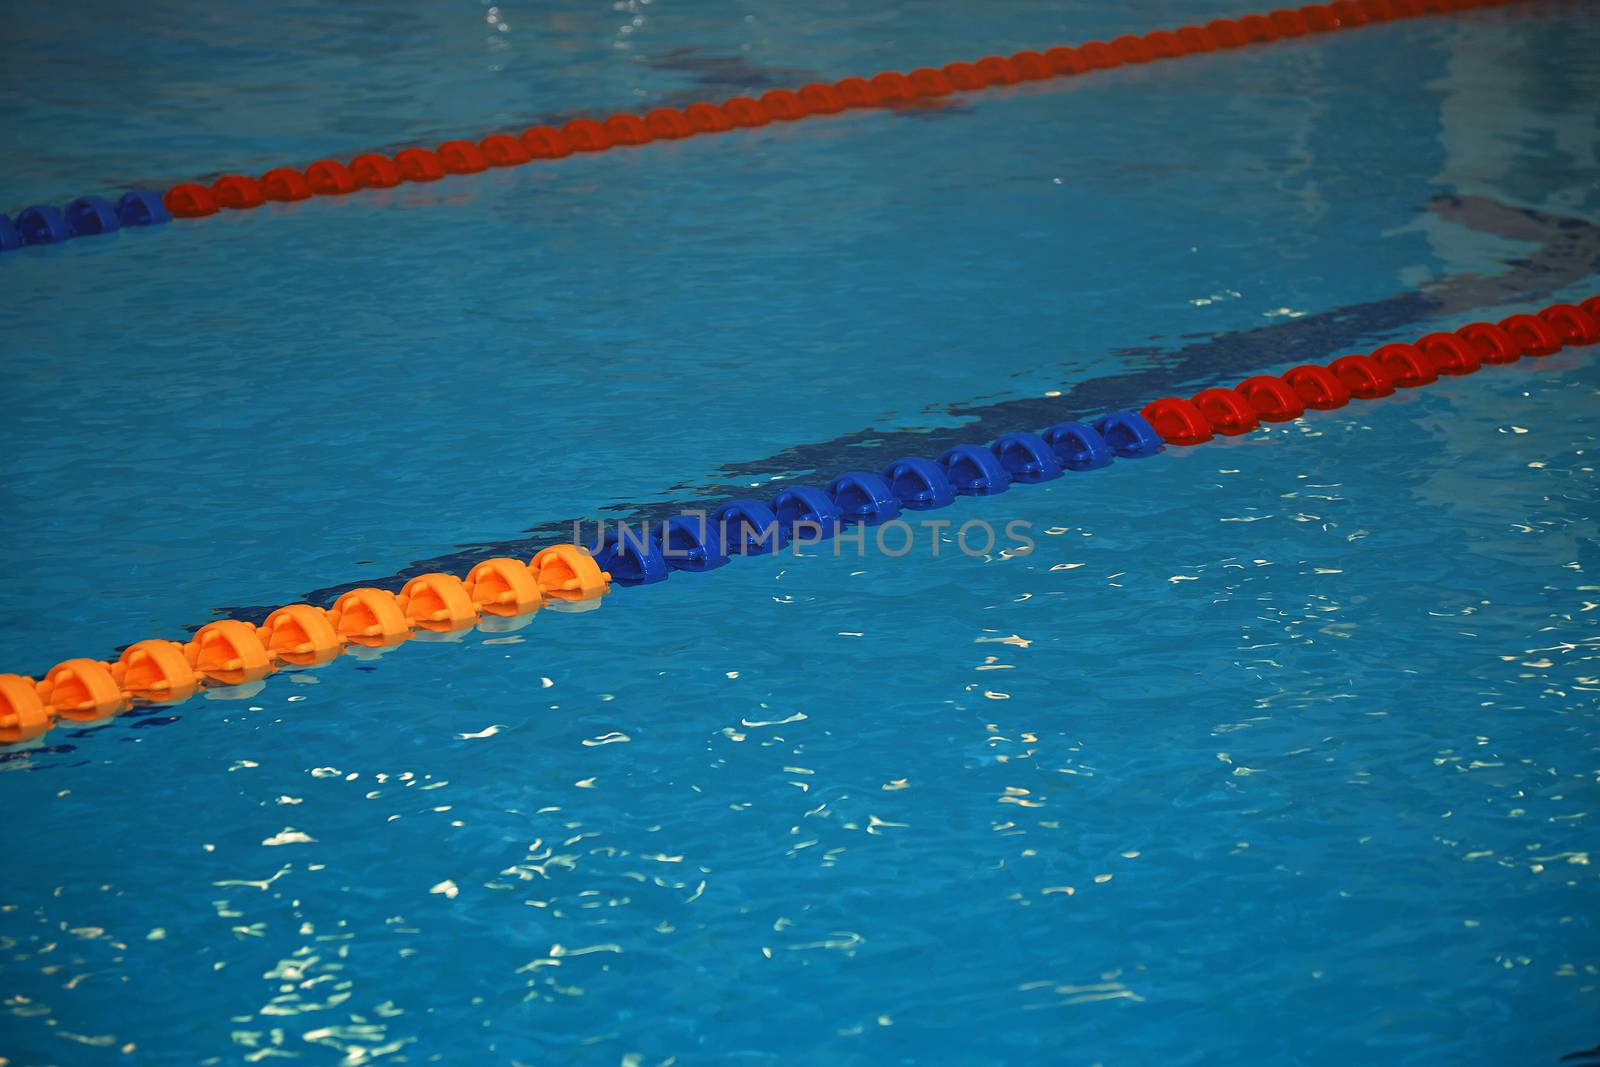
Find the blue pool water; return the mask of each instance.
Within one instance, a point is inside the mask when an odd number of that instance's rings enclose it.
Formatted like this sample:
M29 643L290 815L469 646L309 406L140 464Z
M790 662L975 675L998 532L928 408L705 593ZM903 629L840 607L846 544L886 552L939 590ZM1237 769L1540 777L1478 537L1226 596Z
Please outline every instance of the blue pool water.
M1596 350L1572 349L1220 443L957 504L939 517L1022 523L1033 550L971 558L956 549L753 559L606 597L600 608L332 665L0 750L0 1064L234 1063L805 1064L1549 1064L1600 1041L1595 809L1600 774L1600 493ZM0 669L30 672L233 614L556 539L572 519L660 514L1291 366L1600 291L1598 24L1591 6L1554 4L1433 19L961 98L953 107L843 116L6 253ZM296 5L271 16L235 5L20 11L1 79L19 152L0 183L3 208L464 134L1141 30L1237 12L1205 3L689 5Z

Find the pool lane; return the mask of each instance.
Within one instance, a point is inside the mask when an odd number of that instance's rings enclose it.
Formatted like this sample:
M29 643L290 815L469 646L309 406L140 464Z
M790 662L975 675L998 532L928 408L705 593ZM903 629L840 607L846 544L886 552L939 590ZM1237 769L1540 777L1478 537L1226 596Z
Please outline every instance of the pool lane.
M390 155L368 151L346 163L321 158L302 169L279 165L258 177L227 173L208 183L181 182L158 196L148 189L131 189L114 202L98 195L82 196L62 206L36 204L22 209L14 220L0 213L0 252L169 223L173 218L198 219L229 211L251 211L270 203L342 196L532 163L787 122L859 109L935 107L952 95L1078 76L1128 65L1140 65L1365 27L1386 22L1528 3L1524 0L1340 0L1276 10L1099 40L912 69L767 90L758 97L739 95L717 103L698 101L677 107L656 107L641 115L630 112L532 126L516 136L496 132L477 141L455 137L432 149L410 146Z
M1539 303L1600 273L1600 227L1572 216L1510 206L1485 197L1440 195L1426 205L1432 214L1477 232L1536 245L1499 275L1462 274L1441 278L1416 291L1340 307L1243 331L1232 331L1163 352L1151 351L1151 366L1072 383L1053 396L1016 398L988 403L957 401L945 406L946 415L971 421L953 429L881 431L870 427L824 440L796 445L761 459L723 463L716 471L722 480L671 486L658 501L614 501L588 514L537 523L518 538L466 542L445 554L419 559L389 575L308 590L301 599L314 603L330 602L363 585L397 590L415 576L435 571L463 571L484 557L530 555L545 545L570 539L575 527L598 522L659 522L681 512L725 499L751 481L880 466L901 455L936 453L961 442L989 440L1005 432L1132 407L1175 391L1232 380L1275 366L1325 360L1361 345L1436 318L1460 318L1482 308L1521 302ZM275 605L228 605L214 610L213 617L263 621Z

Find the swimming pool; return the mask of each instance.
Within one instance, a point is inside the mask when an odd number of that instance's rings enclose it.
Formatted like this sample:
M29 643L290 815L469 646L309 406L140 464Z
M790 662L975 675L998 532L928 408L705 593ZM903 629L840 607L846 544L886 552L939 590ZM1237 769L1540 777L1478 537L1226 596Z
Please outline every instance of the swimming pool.
M946 537L899 556L825 545L610 593L593 612L540 611L525 629L473 631L126 714L0 750L7 864L0 886L0 1058L11 1064L308 1062L853 1064L1550 1063L1599 1041L1592 819L1597 773L1595 349L1572 348L1232 438L953 504L941 516L1025 525L1033 550L971 557ZM1600 259L1593 8L1536 2L965 95L939 106L863 111L5 252L7 307L0 664L22 672L283 604L569 539L571 520L658 516L1149 401L1594 294ZM491 131L1196 22L1238 12L1197 2L1059 6L669 4L609 7L237 8L23 12L4 73L22 154L5 178L7 208Z

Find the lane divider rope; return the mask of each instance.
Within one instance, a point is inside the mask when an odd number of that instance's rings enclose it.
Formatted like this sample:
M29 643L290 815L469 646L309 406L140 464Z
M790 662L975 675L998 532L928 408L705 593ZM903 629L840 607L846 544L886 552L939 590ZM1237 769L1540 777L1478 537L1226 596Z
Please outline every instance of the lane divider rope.
M1170 445L1189 446L1258 429L1262 422L1292 421L1311 409L1336 409L1355 399L1376 399L1449 376L1475 373L1481 366L1552 354L1566 346L1600 342L1600 295L1578 305L1556 304L1537 313L1513 315L1498 323L1474 322L1451 332L1432 332L1413 344L1385 344L1369 355L1345 355L1326 365L1305 364L1278 376L1255 375L1230 388L1207 388L1190 398L1166 397L1147 403L1140 412L1118 411L1089 424L1066 422L1039 432L1009 432L988 445L964 444L949 448L935 460L918 457L899 458L878 472L855 470L837 476L824 489L801 485L784 488L769 502L753 499L730 500L710 513L671 517L656 528L618 524L605 530L592 550L598 563L622 586L664 581L674 569L705 570L726 564L731 556L774 552L788 545L802 527L814 542L835 536L844 523L879 524L898 517L902 509L923 510L947 506L959 495L995 495L1018 483L1037 483L1061 477L1064 471L1100 470L1117 458L1144 458Z
M86 658L69 659L50 669L40 681L18 674L0 674L0 745L36 739L62 719L87 724L128 710L136 700L161 704L181 703L205 689L251 686L279 669L319 667L352 650L377 654L423 634L450 635L478 625L497 630L521 628L544 606L578 611L598 606L598 599L610 591L610 578L589 553L574 544L545 547L526 563L507 557L484 560L473 567L464 579L441 571L411 578L399 594L379 588L358 588L341 595L328 610L301 603L278 608L259 626L235 619L217 620L199 628L186 644L160 639L141 640L125 649L115 663Z
M1166 397L1149 402L1139 412L1117 411L1091 423L1065 422L1040 432L1007 432L989 445L958 444L936 458L902 457L878 471L846 471L822 487L786 486L770 501L746 498L727 501L709 514L682 514L658 525L610 527L593 548L568 543L543 549L526 564L508 557L481 561L463 579L442 572L416 576L397 594L377 588L352 589L325 610L301 603L277 609L258 627L239 620L220 620L201 627L187 644L155 639L134 643L113 663L81 658L57 664L40 679L0 673L0 745L32 740L63 719L85 723L114 715L138 701L180 703L204 688L253 684L281 667L309 668L327 664L353 646L383 650L425 632L450 634L495 619L514 627L549 601L591 606L615 584L640 586L665 580L673 570L704 571L726 565L733 556L770 554L789 544L815 543L838 535L844 524L879 525L903 511L945 508L961 495L986 496L1005 492L1014 483L1041 483L1067 472L1104 469L1118 458L1146 458L1172 446L1192 446L1302 417L1307 409L1329 410L1476 371L1486 364L1503 364L1600 342L1600 294L1576 304L1560 304L1493 323L1481 322L1317 364L1304 364L1279 375L1253 375L1232 388L1207 388L1188 398Z
M1337 0L1135 35L962 62L806 85L796 90L774 88L757 98L737 96L718 104L706 102L652 110L643 116L623 112L603 119L576 118L559 127L537 125L516 136L500 132L476 141L455 138L433 149L409 147L390 156L368 152L346 163L324 158L301 170L279 166L258 177L229 173L208 184L184 182L159 195L135 189L114 205L99 196L82 197L61 208L39 204L21 211L15 222L0 213L0 251L114 232L120 228L252 209L274 200L288 202L438 180L448 175L472 173L665 140L674 140L861 108L894 108L950 94L1079 75L1095 71L1320 34L1394 20L1530 2L1526 0Z

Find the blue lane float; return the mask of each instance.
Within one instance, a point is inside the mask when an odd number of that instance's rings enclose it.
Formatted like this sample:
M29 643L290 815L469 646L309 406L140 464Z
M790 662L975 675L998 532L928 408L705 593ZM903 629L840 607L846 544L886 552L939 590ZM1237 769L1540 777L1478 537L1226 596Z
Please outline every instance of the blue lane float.
M1013 481L1025 483L1037 483L1061 477L1063 470L1062 458L1048 441L1039 435L1027 432L1005 434L991 445L991 451Z
M120 221L114 207L102 197L90 196L77 199L68 204L63 214L73 237L108 234L120 229Z
M61 209L48 205L37 205L23 210L17 217L16 227L27 245L40 245L57 243L70 239L72 232Z
M1035 484L1060 478L1065 471L1081 472L1105 468L1119 458L1145 458L1163 451L1164 441L1140 414L1120 410L1092 423L1063 422L1040 433L1020 432L1006 433L989 445L961 444L946 450L937 460L908 456L891 462L879 473L863 470L846 471L828 482L825 490L807 485L785 486L768 502L752 498L729 499L707 515L696 512L641 526L622 524L604 531L593 553L598 564L620 585L640 585L663 581L673 570L706 571L725 565L733 556L771 554L791 544L813 543L835 537L845 525L879 525L897 519L903 511L931 510L952 505L958 495L985 496L1006 491L1012 483Z
M610 572L613 581L626 585L644 585L666 580L669 568L658 537L646 527L633 527L626 524L620 524L603 531L598 549L593 553L595 561L602 571Z
M762 501L750 499L736 499L723 504L713 512L711 518L721 534L726 552L730 555L754 555L775 552L787 544L782 529L771 507Z
M1013 479L992 451L980 445L963 444L952 447L941 454L937 461L955 493L959 495L995 495L1006 491Z
M827 492L845 521L877 525L895 518L900 514L900 503L890 485L882 476L867 471L849 471L835 478L827 487Z
M842 520L841 513L827 493L810 486L793 486L780 491L774 499L773 508L779 527L792 540L804 524L805 529L815 528L818 537L823 539L833 536Z
M117 212L119 220L124 226L141 227L169 223L173 218L158 195L149 190L135 189L124 194L117 202Z
M102 197L88 196L72 201L64 209L49 205L34 205L18 213L15 220L0 213L0 251L8 251L27 246L55 245L77 237L108 235L126 227L142 227L167 223L173 218L156 194L148 190L136 189L126 193L114 204Z
M1094 429L1119 458L1146 458L1161 452L1165 446L1164 440L1143 416L1128 410L1105 415L1094 424Z
M726 564L730 558L724 550L720 527L708 517L701 515L681 515L669 519L663 526L663 553L669 566L674 569L693 571L707 571Z
M1115 452L1101 434L1091 427L1077 422L1064 422L1044 431L1043 437L1051 446L1060 458L1065 469L1078 472L1098 469L1109 465L1114 461Z
M943 470L936 462L920 457L905 457L890 464L884 469L883 476L902 505L913 510L930 510L944 507L953 503L955 494Z

